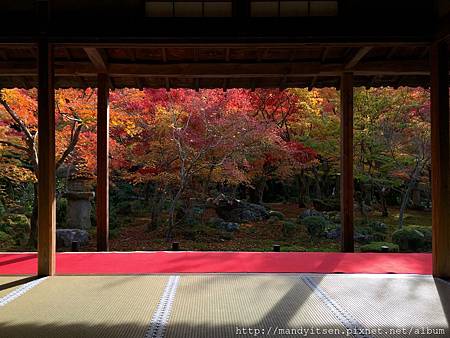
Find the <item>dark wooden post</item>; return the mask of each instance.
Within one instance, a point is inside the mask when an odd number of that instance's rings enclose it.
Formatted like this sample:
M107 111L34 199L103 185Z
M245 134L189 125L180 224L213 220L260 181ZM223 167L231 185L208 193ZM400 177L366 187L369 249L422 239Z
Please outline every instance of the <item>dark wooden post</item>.
M98 74L97 113L97 180L96 203L97 229L97 251L108 251L109 247L109 78L107 74Z
M448 75L449 71L448 56L448 46L446 42L442 41L433 45L431 51L431 118L432 162L432 220L433 242L433 275L437 277L450 278L450 182L449 178L450 170L449 103L449 98Z
M45 38L41 38L38 43L38 150L38 166L39 170L38 177L38 275L43 276L55 275L55 268L56 214L56 195L55 190L56 186L55 165L55 145L54 84L53 48Z
M340 184L341 190L340 196L341 200L341 250L344 252L353 252L354 248L353 209L353 148L353 74L350 72L345 72L341 78L340 94L341 102L341 180Z

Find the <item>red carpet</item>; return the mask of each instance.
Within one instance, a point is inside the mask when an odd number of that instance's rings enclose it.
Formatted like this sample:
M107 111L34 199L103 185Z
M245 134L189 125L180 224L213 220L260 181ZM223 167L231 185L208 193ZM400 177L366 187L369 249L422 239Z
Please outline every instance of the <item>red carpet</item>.
M140 274L163 273L217 273L232 272L236 273L267 272L281 273L287 272L336 273L391 273L414 274L431 274L432 259L430 254L403 254L355 253L290 252L286 253L262 252L112 252L108 253L57 253L56 269L58 274ZM37 270L37 253L0 253L0 275L29 274L35 274Z

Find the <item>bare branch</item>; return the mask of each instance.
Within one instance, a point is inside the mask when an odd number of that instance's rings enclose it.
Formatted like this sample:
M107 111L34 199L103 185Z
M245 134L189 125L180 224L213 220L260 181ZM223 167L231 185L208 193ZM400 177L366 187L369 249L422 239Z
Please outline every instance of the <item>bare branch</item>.
M0 98L0 104L4 107L6 111L11 117L19 126L22 131L25 135L26 137L26 141L31 145L33 141L33 137L29 129L28 128L18 115L9 105L4 99Z
M83 127L83 125L79 124L76 128L71 139L69 144L59 160L57 161L56 165L56 169L57 169L63 164L66 159L75 148L76 145L79 139L80 134Z

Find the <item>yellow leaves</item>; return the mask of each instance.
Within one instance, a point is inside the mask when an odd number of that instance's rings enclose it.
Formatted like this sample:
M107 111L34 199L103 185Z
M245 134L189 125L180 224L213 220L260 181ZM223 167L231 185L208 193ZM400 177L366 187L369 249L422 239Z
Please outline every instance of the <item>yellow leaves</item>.
M18 114L25 124L31 127L37 125L37 118L36 111L37 113L36 90L10 89L2 89L0 93L1 98L6 101L13 110ZM2 120L11 120L10 116L5 112L4 107L0 105L0 116Z
M14 184L24 183L31 182L36 182L36 177L30 169L22 167L18 161L12 160L3 160L0 164L0 177L6 178Z

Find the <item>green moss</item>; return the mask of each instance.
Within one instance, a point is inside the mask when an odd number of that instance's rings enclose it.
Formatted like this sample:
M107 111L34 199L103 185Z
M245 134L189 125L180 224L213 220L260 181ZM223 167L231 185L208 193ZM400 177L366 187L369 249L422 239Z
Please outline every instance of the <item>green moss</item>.
M426 239L424 234L419 230L415 227L405 227L396 231L392 234L392 238L393 242L399 245L401 251L420 251L425 249L426 245Z
M387 242L373 242L368 244L367 244L360 247L360 251L363 252L384 252L382 246L383 248L383 246L388 248L388 252L398 252L400 247L396 244Z
M307 231L312 239L320 237L325 230L328 224L329 224L327 220L324 218L320 216L309 216L302 219L301 222L306 227Z
M297 224L294 222L288 221L284 221L282 224L282 232L284 237L288 237L293 235L297 228Z

